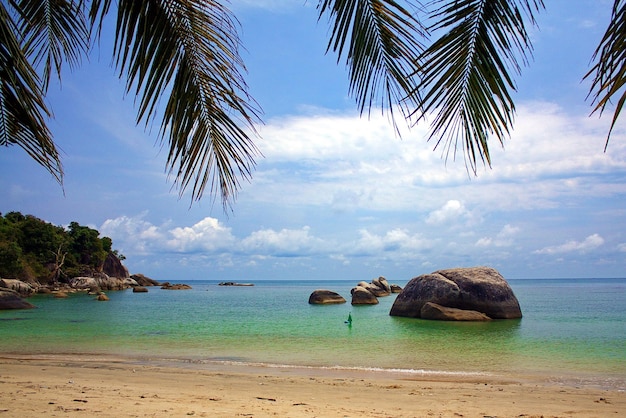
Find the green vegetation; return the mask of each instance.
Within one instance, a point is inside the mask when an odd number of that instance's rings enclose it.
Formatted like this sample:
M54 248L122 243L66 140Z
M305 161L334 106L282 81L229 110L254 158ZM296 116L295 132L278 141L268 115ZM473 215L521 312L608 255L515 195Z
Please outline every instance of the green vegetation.
M71 222L68 229L59 226L55 226L31 215L24 215L19 212L10 212L0 218L0 278L17 278L27 282L37 281L41 283L47 283L57 281L63 282L70 278L87 274L94 271L101 271L105 259L109 253L118 253L112 250L112 240L108 237L100 238L97 230Z

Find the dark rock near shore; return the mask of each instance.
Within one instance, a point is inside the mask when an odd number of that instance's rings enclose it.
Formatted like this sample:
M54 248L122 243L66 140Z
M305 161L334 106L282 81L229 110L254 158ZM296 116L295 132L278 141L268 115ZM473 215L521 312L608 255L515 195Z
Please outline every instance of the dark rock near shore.
M317 289L310 294L309 300L309 304L339 304L346 303L346 299L337 293L329 290L321 289Z
M217 285L222 286L242 286L246 287L253 286L255 285L252 283L241 283L229 281L227 282L221 282Z
M130 276L127 268L122 264L120 259L114 254L110 252L106 257L103 264L102 271L107 275L111 277L124 278L129 278Z
M448 321L489 321L492 319L480 312L446 307L428 301L422 308L420 312L421 319L441 320Z
M4 288L12 290L18 293L22 297L27 297L34 293L35 289L27 283L17 279L0 279L0 288Z
M146 287L142 286L137 286L133 287L133 293L147 293L148 291L148 289Z
M0 288L0 310L17 309L26 309L35 308L35 306L20 297L19 293L13 290L5 288Z
M521 318L522 314L519 303L512 290L504 278L494 269L487 267L473 267L442 270L420 276L412 279L397 297L390 311L390 315L397 316L420 318L422 309L426 303L431 302L446 307L480 312L493 319L506 319Z

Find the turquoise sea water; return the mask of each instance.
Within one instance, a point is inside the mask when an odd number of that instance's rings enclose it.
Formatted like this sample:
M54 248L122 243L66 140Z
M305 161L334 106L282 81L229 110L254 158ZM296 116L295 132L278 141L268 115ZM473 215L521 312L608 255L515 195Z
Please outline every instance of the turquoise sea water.
M626 390L626 279L565 279L561 280L509 280L520 303L524 317L519 320L506 320L483 323L457 323L393 317L388 314L396 295L380 298L380 304L371 306L331 305L308 305L308 297L313 290L323 288L336 291L348 299L355 281L257 281L254 287L224 287L208 281L191 281L192 290L175 291L150 288L148 294L129 291L107 292L110 302L98 302L84 293L71 295L69 299L55 299L48 295L39 295L29 299L38 309L17 311L0 311L0 354L100 354L130 357L139 361L163 360L205 364L216 362L353 369L399 370L403 373L439 372L444 373L512 375L540 375L556 381L575 381ZM353 319L352 327L343 323L350 312Z

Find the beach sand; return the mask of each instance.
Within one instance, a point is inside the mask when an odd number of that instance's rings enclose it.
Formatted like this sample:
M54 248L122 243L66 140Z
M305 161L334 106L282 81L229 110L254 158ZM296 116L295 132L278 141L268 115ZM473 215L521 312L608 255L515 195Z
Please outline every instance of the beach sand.
M261 367L222 364L202 365L180 363L176 365L97 357L82 357L8 356L0 357L0 417L186 417L190 416L215 417L617 417L626 416L626 392L552 382L548 379L532 379L510 376L413 375L360 371Z

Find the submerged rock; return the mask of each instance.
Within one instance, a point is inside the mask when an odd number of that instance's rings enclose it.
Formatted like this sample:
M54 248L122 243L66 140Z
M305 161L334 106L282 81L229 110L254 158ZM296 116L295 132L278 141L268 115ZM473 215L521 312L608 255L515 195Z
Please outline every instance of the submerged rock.
M346 299L337 293L329 290L321 289L317 289L310 294L309 300L309 304L339 304L346 303Z
M473 267L442 270L420 276L412 279L397 297L390 311L390 315L397 316L420 318L422 309L426 303L431 302L446 307L480 312L493 319L506 319L521 318L522 314L518 301L506 280L494 269L487 267Z

